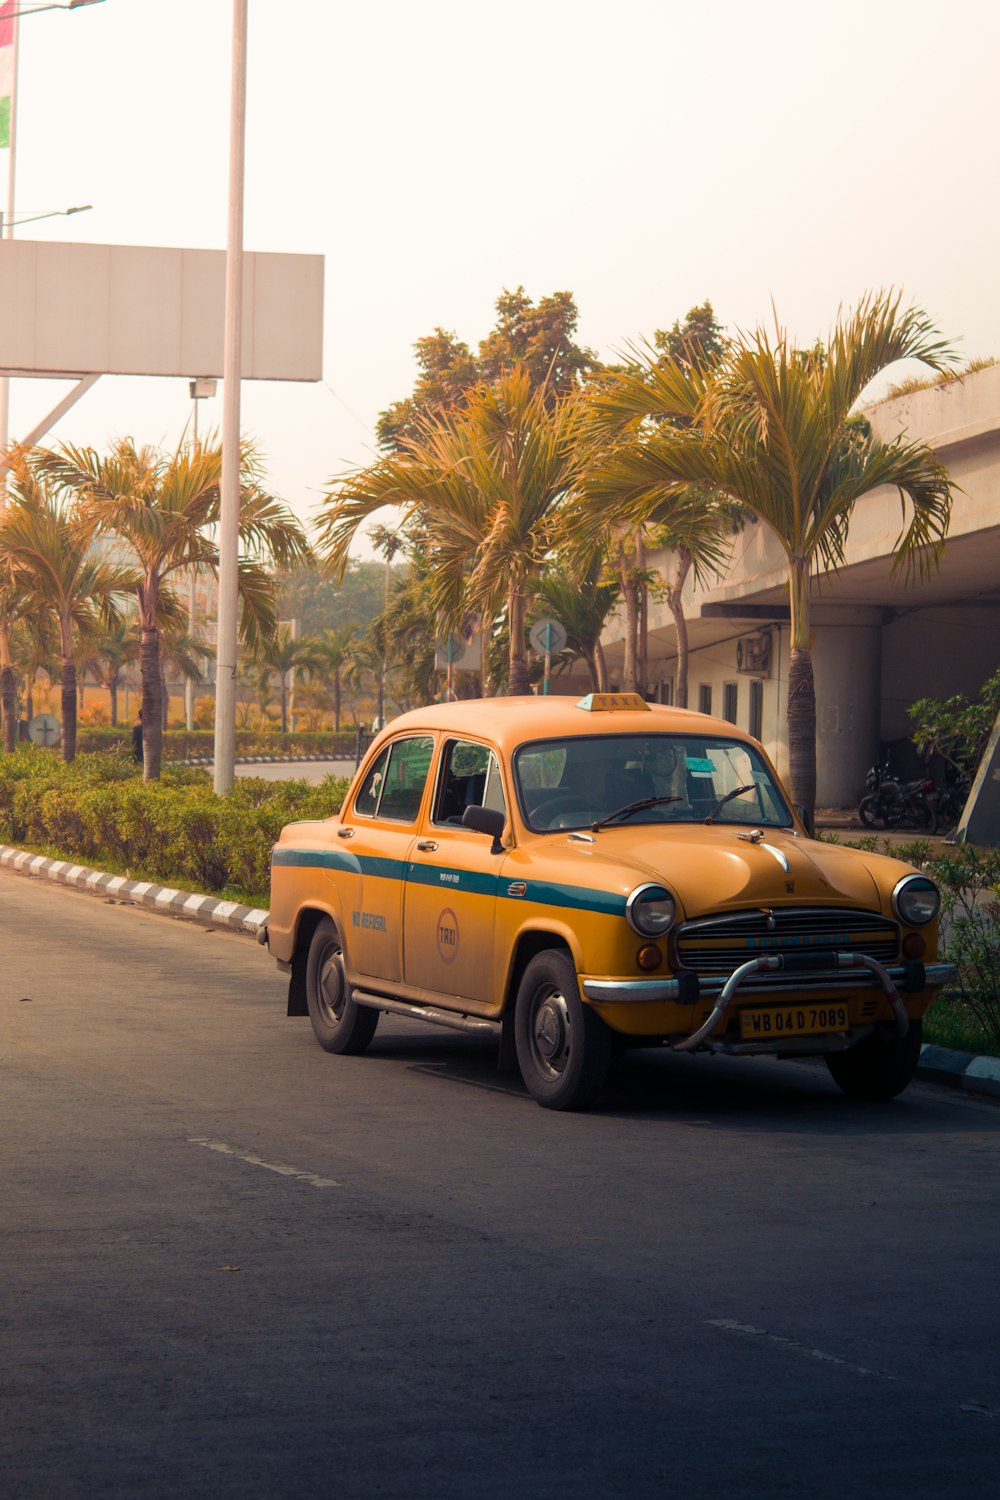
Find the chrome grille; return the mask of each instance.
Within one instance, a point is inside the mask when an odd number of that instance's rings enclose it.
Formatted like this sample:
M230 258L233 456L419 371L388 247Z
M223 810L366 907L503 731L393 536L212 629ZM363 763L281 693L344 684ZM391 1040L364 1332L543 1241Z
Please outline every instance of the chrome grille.
M899 927L893 920L868 911L816 908L776 908L698 919L681 925L676 941L679 964L706 977L727 974L750 958L768 953L827 952L857 951L884 963L891 963L899 957Z

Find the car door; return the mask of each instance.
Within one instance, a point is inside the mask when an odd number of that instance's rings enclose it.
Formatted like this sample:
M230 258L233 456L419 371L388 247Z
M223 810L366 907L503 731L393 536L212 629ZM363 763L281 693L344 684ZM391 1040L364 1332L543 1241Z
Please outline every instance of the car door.
M404 978L408 987L488 1004L494 1000L494 927L498 882L503 855L491 853L491 838L462 826L461 817L467 805L486 806L507 812L497 755L481 742L454 738L444 742L433 794L419 837L413 843L407 863L403 921Z
M402 979L402 927L404 886L408 857L415 838L434 748L434 737L425 735L403 735L390 742L370 765L342 822L341 834L361 868L358 905L345 915L345 941L350 969L362 976L398 982Z

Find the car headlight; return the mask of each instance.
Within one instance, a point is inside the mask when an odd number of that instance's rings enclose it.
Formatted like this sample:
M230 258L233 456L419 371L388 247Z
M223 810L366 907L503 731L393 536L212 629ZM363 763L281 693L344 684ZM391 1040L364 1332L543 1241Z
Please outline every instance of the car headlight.
M626 902L626 918L633 930L645 937L659 937L668 931L676 918L676 903L671 893L660 884L645 884L632 891Z
M940 906L940 894L934 882L924 875L908 875L898 882L893 891L892 898L893 910L905 925L920 926L927 924L937 916Z

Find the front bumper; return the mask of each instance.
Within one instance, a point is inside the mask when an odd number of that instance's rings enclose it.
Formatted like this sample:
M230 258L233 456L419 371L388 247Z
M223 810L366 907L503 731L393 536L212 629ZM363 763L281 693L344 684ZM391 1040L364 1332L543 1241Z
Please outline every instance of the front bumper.
M945 985L956 978L956 967L949 963L924 964L913 962L885 966L869 956L854 952L840 952L832 954L767 954L750 959L725 976L700 977L688 971L669 979L631 980L584 979L582 986L584 997L596 1003L654 1003L695 1004L699 999L715 996L715 1004L701 1025L691 1034L671 1043L673 1050L687 1052L702 1049L735 1053L776 1050L774 1044L745 1043L712 1036L723 1024L731 1001L738 991L777 1001L811 991L841 992L845 996L859 986L879 985L883 991L895 1018L895 1036L905 1037L909 1023L902 995ZM874 1029L869 1027L794 1042L782 1051L837 1050L852 1045Z

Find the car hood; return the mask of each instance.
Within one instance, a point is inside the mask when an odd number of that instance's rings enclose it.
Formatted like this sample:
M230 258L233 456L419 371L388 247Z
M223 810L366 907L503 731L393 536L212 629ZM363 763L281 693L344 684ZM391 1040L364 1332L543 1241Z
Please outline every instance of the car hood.
M592 845L571 840L571 847L581 853L583 863L626 867L620 872L630 887L646 878L665 881L680 902L687 919L731 907L814 904L847 905L880 912L880 893L865 856L855 851L793 835L790 830L766 829L763 840L755 843L741 836L751 831L744 826L695 824L678 826L659 824L628 828L616 827L599 830Z

